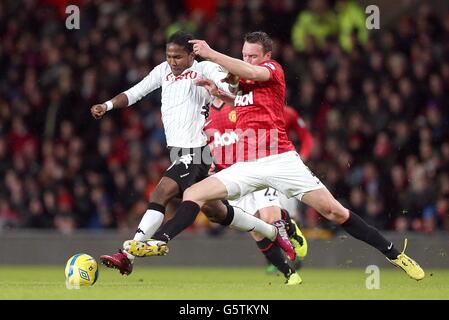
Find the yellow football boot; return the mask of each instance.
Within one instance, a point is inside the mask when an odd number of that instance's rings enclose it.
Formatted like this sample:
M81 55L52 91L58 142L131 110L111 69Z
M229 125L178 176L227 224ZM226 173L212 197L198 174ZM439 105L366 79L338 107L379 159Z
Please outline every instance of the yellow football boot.
M404 253L407 246L407 239L405 239L404 248L402 252L398 255L396 259L391 260L387 258L393 265L402 269L412 278L418 281L424 278L425 274L424 270L420 267L418 263L409 257Z
M170 251L166 243L162 241L150 239L145 241L132 240L128 240L123 243L123 247L126 251L132 255L139 257L162 256L166 255Z
M285 284L288 285L298 285L302 283L302 280L298 273L295 272L291 274L290 275L286 280Z
M298 226L294 219L290 219L290 223L294 225L295 229L295 233L289 238L295 250L297 256L301 259L303 259L307 254L308 247L306 238L305 237Z

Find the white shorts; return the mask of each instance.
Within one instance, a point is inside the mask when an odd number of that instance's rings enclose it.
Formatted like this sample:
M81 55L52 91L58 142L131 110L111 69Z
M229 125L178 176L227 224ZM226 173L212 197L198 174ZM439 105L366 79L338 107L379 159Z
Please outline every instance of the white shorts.
M279 199L279 193L276 189L268 188L266 189L260 190L246 195L236 200L230 200L229 203L231 206L240 208L247 213L253 215L260 209L266 208L272 206L281 207Z
M298 199L294 197L288 198L282 193L278 192L279 196L279 200L281 207L289 212L290 217L295 219L295 220L299 221L299 203Z
M250 193L270 187L279 191L286 195L288 198L295 197L300 201L305 193L310 191L319 189L325 187L322 183L310 170L303 162L297 152L293 151L289 151L281 154L273 155L261 158L254 161L242 162L238 162L214 175L217 178L225 185L228 193L227 200L234 200L244 196Z

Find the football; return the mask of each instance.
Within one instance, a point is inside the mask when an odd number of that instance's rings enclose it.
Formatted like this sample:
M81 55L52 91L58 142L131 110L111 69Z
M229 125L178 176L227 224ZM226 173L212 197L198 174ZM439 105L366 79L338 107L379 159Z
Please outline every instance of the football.
M98 265L95 259L88 255L83 253L79 253L69 258L66 265L65 270L66 284L68 288L72 288L82 286L92 286L97 281L98 277Z

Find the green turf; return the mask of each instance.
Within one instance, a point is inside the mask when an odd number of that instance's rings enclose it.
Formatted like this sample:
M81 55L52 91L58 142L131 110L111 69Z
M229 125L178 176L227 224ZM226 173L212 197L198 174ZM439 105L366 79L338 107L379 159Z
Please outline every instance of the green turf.
M263 268L195 268L173 267L166 268L136 267L132 275L127 277L121 276L117 271L100 267L99 281L92 287L85 287L78 290L68 290L65 285L63 267L14 266L9 267L1 266L0 271L0 299L159 299L211 299L215 300L232 299L276 299L425 299L449 299L449 270L427 270L426 278L420 282L410 279L402 271L394 269L380 269L380 290L366 290L365 282L368 275L363 269L305 269L300 272L304 282L300 285L289 288L283 284L283 277L265 274Z

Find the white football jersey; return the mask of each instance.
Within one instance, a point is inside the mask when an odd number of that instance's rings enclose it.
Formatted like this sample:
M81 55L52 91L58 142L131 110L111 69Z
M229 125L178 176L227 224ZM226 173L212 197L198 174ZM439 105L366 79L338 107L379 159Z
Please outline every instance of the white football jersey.
M195 60L192 66L185 70L180 76L174 76L168 63L164 62L154 68L144 79L128 90L124 92L128 99L128 105L132 105L154 90L162 86L161 101L161 113L168 146L190 148L204 146L207 142L207 138L203 131L203 127L205 122L205 117L201 112L205 110L201 109L213 99L205 88L195 85L195 81L199 79L211 79L221 89L229 92L228 85L220 81L228 75L219 65L208 61L198 62Z

